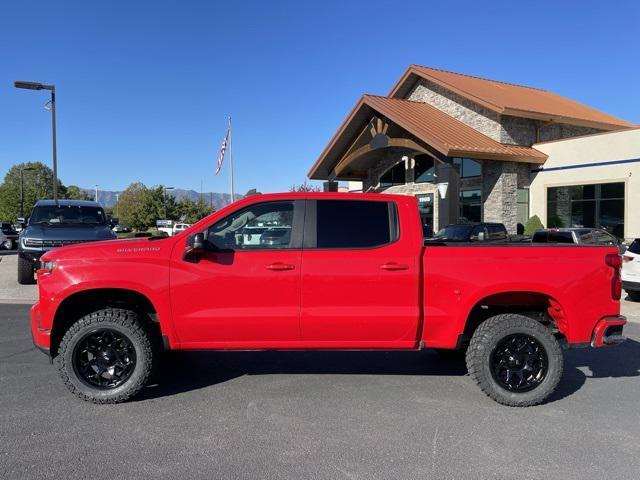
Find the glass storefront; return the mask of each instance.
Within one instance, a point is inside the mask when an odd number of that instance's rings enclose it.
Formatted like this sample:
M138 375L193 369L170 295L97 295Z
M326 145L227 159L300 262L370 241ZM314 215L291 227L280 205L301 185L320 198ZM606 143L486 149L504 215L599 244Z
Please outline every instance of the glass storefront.
M406 170L405 163L406 162L402 161L397 164L385 172L380 178L380 187L387 187L395 185L402 185L406 183Z
M482 199L481 190L466 190L460 192L460 197L459 201L460 209L460 222L481 222L482 214Z
M547 187L547 224L548 228L579 227L590 227L601 228L620 238L624 237L625 186L623 182L615 183L582 185L561 187Z
M420 194L416 195L418 202L418 207L423 231L423 235L425 238L429 238L433 236L434 232L434 195L431 193L427 194Z

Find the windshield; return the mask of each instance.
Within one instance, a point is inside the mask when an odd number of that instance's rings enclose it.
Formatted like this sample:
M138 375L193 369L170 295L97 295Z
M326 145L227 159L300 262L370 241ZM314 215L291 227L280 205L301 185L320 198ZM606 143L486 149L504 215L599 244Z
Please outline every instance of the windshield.
M450 225L439 231L435 236L437 238L464 241L469 240L474 225Z
M29 221L29 225L42 224L48 224L52 225L57 224L94 225L102 225L106 224L106 217L102 208L91 206L74 206L53 205L49 206L39 206L35 207Z

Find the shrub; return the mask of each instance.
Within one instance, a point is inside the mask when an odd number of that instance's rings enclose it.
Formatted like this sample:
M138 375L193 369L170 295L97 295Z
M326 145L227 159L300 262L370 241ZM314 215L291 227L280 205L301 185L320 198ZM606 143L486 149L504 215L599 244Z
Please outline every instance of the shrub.
M525 235L529 235L530 236L534 234L536 230L544 228L544 227L541 221L537 215L533 215L535 216L530 217L526 223L525 228Z

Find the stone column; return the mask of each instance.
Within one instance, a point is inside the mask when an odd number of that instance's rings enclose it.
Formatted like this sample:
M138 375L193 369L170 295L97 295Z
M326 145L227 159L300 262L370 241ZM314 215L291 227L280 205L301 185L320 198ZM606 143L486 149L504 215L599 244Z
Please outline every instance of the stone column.
M518 178L518 164L514 162L491 160L485 160L483 167L483 221L488 222L496 222L503 223L510 234L517 234L517 200Z

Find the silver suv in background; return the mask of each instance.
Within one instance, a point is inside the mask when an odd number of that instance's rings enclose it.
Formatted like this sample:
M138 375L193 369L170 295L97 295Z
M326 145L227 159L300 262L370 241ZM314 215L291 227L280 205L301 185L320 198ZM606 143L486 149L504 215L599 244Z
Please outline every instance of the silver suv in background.
M582 245L606 245L617 246L621 254L625 253L626 247L622 241L613 235L601 228L592 228L577 227L573 228L554 228L537 230L532 237L532 243L564 243Z

